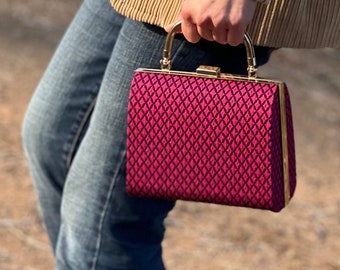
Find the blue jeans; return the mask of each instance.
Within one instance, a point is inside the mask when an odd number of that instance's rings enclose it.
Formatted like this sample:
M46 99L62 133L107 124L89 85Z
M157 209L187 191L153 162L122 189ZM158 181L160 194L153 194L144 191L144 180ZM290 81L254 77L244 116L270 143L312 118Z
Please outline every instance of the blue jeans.
M94 269L163 269L161 242L165 231L163 220L174 206L174 202L157 200L132 198L127 195L125 189L125 159L126 121L129 86L135 69L139 67L158 68L166 33L160 28L127 19L113 11L108 0L85 0L63 38L37 88L28 107L23 126L23 143L43 219L55 256L56 269L73 269L77 270ZM225 72L245 73L246 63L245 52L242 46L234 48L204 41L194 45L179 37L174 41L173 54L173 69L193 71L199 64L220 65ZM268 61L271 49L267 48L257 48L259 65Z

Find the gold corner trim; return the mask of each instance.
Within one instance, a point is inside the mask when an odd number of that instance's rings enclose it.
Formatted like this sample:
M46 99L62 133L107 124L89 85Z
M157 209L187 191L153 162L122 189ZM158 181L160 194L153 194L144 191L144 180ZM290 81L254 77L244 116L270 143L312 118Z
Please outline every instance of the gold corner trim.
M285 95L285 88L283 83L279 83L279 99L280 109L281 131L282 153L283 175L284 195L285 205L286 207L290 200L290 187L289 166L289 158L288 149L287 128L286 112Z

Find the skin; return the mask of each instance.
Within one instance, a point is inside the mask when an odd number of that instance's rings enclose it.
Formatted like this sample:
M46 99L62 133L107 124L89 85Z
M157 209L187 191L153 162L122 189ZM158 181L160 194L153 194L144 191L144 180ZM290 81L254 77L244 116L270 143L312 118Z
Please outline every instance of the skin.
M236 46L243 42L244 33L248 25L252 20L257 4L255 0L184 0L179 17L171 24L165 27L166 32L170 30L174 23L181 20L182 24L181 29L184 36L190 43L197 43L202 38L211 41L215 41L222 44L228 44L234 46Z

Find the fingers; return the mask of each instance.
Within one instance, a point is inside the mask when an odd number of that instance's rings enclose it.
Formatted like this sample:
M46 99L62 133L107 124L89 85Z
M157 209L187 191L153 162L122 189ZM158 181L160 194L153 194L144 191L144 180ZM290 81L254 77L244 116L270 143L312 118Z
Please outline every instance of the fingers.
M214 41L223 44L228 44L235 46L243 42L244 33L253 16L256 6L256 1L244 0L184 0L181 13L177 21L182 20L182 32L184 36L189 42L196 43L202 38L210 41ZM169 31L169 25L165 28Z
M193 43L197 43L201 38L201 36L196 25L192 23L191 23L187 20L183 20L181 16L179 18L178 16L174 23L172 23L164 27L165 31L168 32L170 31L177 22L182 21L181 26L181 31L184 36L189 42Z
M238 28L231 28L228 31L227 43L232 46L236 46L242 43L243 43L244 38L244 34L246 30L246 27L242 27Z
M188 20L182 20L182 32L184 36L188 41L192 43L196 43L203 37L199 31L198 27L193 23Z
M224 44L228 43L227 42L227 36L228 30L224 29L226 28L221 28L217 29L212 26L208 27L204 25L197 25L192 22L189 20L183 20L182 17L179 17L174 21L179 22L177 21L182 21L181 27L181 31L184 36L188 41L192 43L196 43L202 38L203 38L210 41L215 41ZM175 23L172 23L168 25L164 28L168 33L171 30Z
M229 30L226 28L220 28L222 29L217 29L212 31L212 34L213 40L221 44L227 44L229 39Z
M207 27L203 27L187 21L182 21L181 30L182 33L187 40L192 43L197 43L201 38L205 39L209 41L214 41L221 44L229 44L233 46L237 46L239 44L243 42L243 37L245 29L243 30L236 30L232 28L229 31L228 27L222 27L218 28L214 27L209 28ZM165 27L165 31L169 32L174 24L173 23Z
M164 28L166 32L170 32L172 28L173 28L176 23L182 21L182 17L180 14L172 23L164 27ZM182 30L179 30L179 32L182 32Z

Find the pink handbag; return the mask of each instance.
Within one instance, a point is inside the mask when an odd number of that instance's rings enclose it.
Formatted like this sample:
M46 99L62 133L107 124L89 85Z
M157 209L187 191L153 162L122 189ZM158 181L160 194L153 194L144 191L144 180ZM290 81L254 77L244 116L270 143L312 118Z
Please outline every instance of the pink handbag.
M170 58L173 39L180 23L167 36L160 70L144 69L136 70L131 85L128 112L127 145L127 191L132 196L175 200L179 199L271 210L277 212L287 205L294 193L296 184L295 153L291 105L287 88L283 82L257 78L254 50L250 37L245 34L248 63L248 76L221 74L217 68L209 67L201 67L195 72L170 71Z

